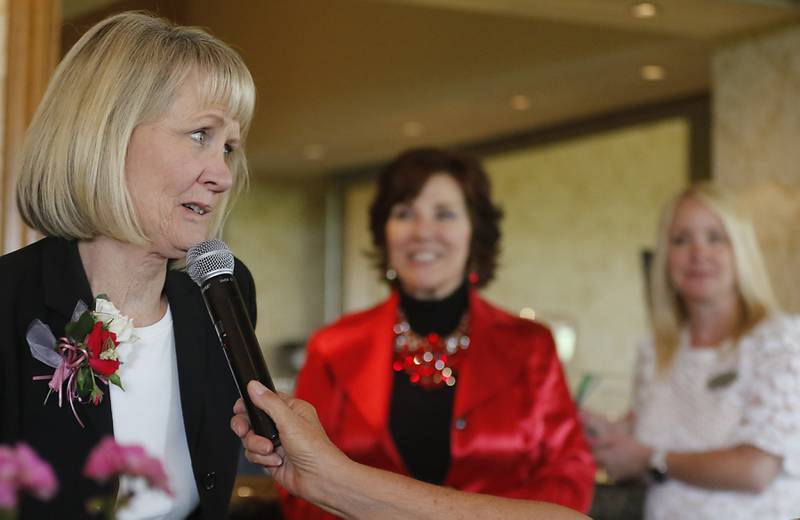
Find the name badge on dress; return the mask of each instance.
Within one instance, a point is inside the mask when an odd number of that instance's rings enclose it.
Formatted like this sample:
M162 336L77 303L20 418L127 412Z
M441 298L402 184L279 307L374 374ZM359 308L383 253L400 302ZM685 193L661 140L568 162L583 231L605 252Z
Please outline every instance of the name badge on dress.
M734 382L737 378L738 374L736 370L731 370L729 371L723 372L712 377L708 379L707 386L709 390L715 390L723 388L728 386Z

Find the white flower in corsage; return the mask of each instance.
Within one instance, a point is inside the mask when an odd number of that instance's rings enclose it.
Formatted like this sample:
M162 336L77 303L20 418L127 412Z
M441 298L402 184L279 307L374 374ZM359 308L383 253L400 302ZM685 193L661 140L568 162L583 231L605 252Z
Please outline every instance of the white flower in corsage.
M136 339L133 334L133 320L121 314L111 301L103 298L104 295L99 295L95 301L95 308L92 314L103 323L108 331L116 334L116 340L119 344L134 341Z

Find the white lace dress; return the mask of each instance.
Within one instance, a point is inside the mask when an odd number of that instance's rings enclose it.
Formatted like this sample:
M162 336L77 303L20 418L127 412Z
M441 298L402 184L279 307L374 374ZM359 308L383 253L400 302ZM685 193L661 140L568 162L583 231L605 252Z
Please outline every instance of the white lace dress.
M670 370L659 376L655 370L655 355L652 341L645 342L639 350L634 398L636 416L635 435L641 441L652 446L672 451L703 451L749 444L784 458L782 471L766 490L761 494L703 489L672 479L650 486L647 497L645 519L650 520L755 519L764 520L800 518L800 317L778 316L765 321L744 337L735 348L731 345L714 348L690 348L685 334Z

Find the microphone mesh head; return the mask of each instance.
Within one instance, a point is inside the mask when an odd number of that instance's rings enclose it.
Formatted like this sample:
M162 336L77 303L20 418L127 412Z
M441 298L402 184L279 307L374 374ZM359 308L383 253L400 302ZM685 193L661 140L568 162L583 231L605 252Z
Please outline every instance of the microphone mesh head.
M207 280L214 276L222 274L233 274L234 266L234 258L229 248L222 240L216 239L211 239L199 243L191 247L188 251L186 256L187 264L187 272L191 278L196 284L201 285Z

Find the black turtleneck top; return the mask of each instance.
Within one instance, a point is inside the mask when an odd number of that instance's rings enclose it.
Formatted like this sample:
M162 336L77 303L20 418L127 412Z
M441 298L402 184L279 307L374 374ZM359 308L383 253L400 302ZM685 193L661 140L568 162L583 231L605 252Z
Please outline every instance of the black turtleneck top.
M435 389L427 390L410 382L408 374L402 371L394 373L394 381L389 414L389 428L399 453L410 473L416 479L435 484L443 484L450 464L450 426L452 418L455 388L446 386ZM469 288L466 280L455 292L441 300L418 300L401 291L399 304L403 310L412 330L422 336L433 332L445 337L455 330L469 305Z

